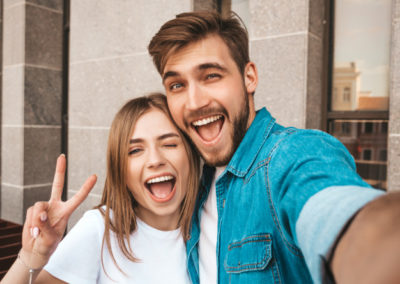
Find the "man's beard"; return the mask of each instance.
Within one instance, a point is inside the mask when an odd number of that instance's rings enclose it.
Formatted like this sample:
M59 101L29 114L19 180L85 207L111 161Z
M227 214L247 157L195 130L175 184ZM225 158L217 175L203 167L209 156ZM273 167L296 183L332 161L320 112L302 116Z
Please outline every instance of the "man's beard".
M248 125L249 113L249 101L247 92L244 92L244 107L233 121L233 125L231 137L232 144L231 147L226 155L214 161L207 161L204 156L203 158L208 165L218 167L227 165L231 159L241 142L246 133Z

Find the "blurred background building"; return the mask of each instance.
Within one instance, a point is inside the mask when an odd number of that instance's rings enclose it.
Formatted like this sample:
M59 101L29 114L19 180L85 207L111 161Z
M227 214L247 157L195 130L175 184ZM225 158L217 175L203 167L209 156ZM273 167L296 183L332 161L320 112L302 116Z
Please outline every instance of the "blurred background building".
M71 218L70 225L74 224L83 212L99 203L105 178L105 155L108 132L113 116L126 100L153 91L163 91L161 80L147 52L147 44L162 24L181 12L207 9L227 13L231 9L238 13L246 24L250 35L251 59L258 65L259 85L255 97L257 107L266 106L281 124L328 131L340 139L354 156L360 175L371 184L384 190L400 190L400 0L172 0L2 0L0 17L1 31L1 128L0 136L1 152L1 164L0 219L22 224L26 209L36 201L48 199L56 160L59 153L66 153L68 160L68 171L64 198L73 195L89 175L94 173L98 174L98 183L87 199Z

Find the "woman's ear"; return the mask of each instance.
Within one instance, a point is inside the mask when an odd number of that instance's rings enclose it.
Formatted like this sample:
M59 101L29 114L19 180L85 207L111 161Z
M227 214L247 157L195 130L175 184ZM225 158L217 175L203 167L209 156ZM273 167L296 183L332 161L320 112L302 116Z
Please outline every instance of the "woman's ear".
M258 82L258 76L257 69L254 63L252 62L248 62L245 67L244 74L244 81L246 89L248 94L252 94L255 92Z

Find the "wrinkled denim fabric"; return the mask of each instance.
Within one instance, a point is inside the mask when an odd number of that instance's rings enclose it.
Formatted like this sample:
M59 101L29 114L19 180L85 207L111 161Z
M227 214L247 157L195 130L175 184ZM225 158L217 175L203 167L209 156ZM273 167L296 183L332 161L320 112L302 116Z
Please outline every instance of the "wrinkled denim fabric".
M335 138L319 130L303 130L279 125L266 109L260 109L245 136L225 170L216 183L218 218L218 231L216 252L217 258L218 283L327 283L333 279L328 279L325 269L337 237L350 219L368 202L381 195L383 191L371 188L356 172L354 160L345 147ZM187 243L188 269L193 283L199 283L198 245L200 229L201 208L207 197L215 169L205 166L203 172L201 186L195 212L193 216L191 238Z

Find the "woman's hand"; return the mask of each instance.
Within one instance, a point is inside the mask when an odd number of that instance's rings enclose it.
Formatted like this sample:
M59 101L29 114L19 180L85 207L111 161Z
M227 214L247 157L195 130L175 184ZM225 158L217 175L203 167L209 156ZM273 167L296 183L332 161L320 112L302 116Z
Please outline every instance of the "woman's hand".
M52 187L51 196L49 202L38 202L33 206L28 209L26 219L23 230L22 243L22 250L19 255L29 268L39 268L45 265L61 240L65 231L68 220L73 211L83 202L95 184L97 179L96 175L90 176L76 194L66 202L62 201L61 198L63 189L66 166L66 159L64 155L60 155L57 160L56 170Z

